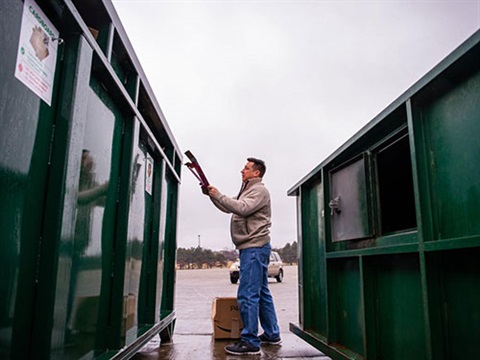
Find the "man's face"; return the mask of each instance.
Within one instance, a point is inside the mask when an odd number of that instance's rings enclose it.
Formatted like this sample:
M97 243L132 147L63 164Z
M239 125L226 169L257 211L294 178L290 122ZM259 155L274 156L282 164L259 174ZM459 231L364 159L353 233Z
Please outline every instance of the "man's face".
M242 181L246 181L255 177L258 177L260 173L258 170L254 170L253 165L255 164L252 162L247 162L241 172L242 176Z

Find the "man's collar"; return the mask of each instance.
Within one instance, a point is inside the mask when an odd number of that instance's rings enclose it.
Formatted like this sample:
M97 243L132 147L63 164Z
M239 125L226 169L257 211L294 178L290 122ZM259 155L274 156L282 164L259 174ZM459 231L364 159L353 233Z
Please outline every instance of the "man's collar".
M247 186L252 184L257 183L262 181L262 178L258 177L255 177L245 181L244 183L248 185Z

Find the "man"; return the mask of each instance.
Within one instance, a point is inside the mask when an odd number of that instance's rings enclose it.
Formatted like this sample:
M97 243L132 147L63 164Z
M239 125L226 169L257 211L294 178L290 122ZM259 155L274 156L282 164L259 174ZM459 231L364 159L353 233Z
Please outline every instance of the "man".
M249 157L245 166L241 172L243 183L239 194L234 199L221 194L214 186L209 186L209 195L215 206L225 213L232 213L230 229L232 240L240 254L240 282L237 297L240 315L243 323L240 342L224 347L227 353L235 355L253 355L260 354L260 343L278 344L281 342L279 329L273 300L268 287L268 267L271 250L270 242L271 208L270 194L262 182L266 167L264 161ZM258 319L265 333L258 336Z

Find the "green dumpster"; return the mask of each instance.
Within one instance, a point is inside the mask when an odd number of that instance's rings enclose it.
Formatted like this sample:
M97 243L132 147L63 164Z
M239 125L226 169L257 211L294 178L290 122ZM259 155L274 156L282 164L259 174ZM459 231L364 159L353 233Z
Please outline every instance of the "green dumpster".
M1 40L0 67L0 240L2 272L0 280L0 358L25 359L129 358L152 337L160 334L161 342L170 340L175 322L174 302L177 202L182 159L180 151L110 1L50 0L15 0L0 6L2 26Z
M290 189L288 194L297 198L299 257L299 323L290 325L290 330L334 359L477 359L480 348L480 187L480 30L466 41L344 144Z

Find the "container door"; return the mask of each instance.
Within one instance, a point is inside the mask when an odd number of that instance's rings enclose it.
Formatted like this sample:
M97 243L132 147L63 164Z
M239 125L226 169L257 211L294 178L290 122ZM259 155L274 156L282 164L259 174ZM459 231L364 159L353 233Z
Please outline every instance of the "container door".
M174 295L176 276L175 270L176 252L177 245L176 240L177 208L178 210L178 182L174 177L169 170L165 167L164 174L164 181L162 187L162 195L160 237L160 248L158 260L158 278L163 278L163 284L162 288L157 289L157 306L160 310L158 317L163 319L174 311ZM169 340L171 333L167 335L161 334L162 340Z
M149 272L147 266L147 262L144 254L147 250L147 238L150 226L148 219L148 215L151 204L150 198L146 192L146 176L147 154L146 149L143 143L139 142L136 149L134 150L130 190L131 188L130 198L128 232L127 239L127 246L126 271L124 296L126 300L124 307L124 318L126 342L127 344L133 341L136 337L138 324L144 322L140 319L142 311L137 312L137 308L143 310L145 301L141 294L141 283L145 282L144 277L148 277Z
M124 316L127 344L133 341L136 337L138 329L155 323L155 305L156 287L161 287L162 279L156 277L156 260L159 250L158 234L159 234L162 166L162 162L157 152L148 145L152 143L145 131L140 130L139 140L134 152L132 173L128 233L128 254L125 287L126 291L124 295L127 301L124 307L125 311Z
M367 186L365 166L365 158L360 159L342 168L331 171L330 176L331 187L329 204L331 212L332 235L333 241L340 241L365 238L371 236L371 228L369 220L369 210L367 192Z
M33 354L39 357L43 356L34 352L32 343L38 340L33 336L35 320L48 311L48 304L42 303L42 315L35 311L35 303L40 296L39 279L41 254L51 252L53 241L45 235L44 221L52 214L45 210L48 206L46 195L48 182L51 175L50 164L51 142L56 121L60 78L63 65L61 54L64 48L37 26L30 26L33 20L51 23L54 19L45 15L39 6L30 2L16 1L2 1L0 12L2 27L0 38L2 49L0 53L0 237L0 262L2 267L0 281L0 358L27 358ZM30 4L36 15L28 12ZM29 21L21 21L24 16ZM60 29L59 24L53 24Z
M119 257L122 251L121 237L117 227L119 195L119 180L122 150L123 129L125 121L121 112L100 82L92 77L88 94L87 114L82 145L76 156L80 162L80 166L73 238L71 243L63 245L69 248L66 259L71 267L59 268L59 272L66 278L65 284L68 284L68 299L66 306L64 356L71 357L93 356L98 350L105 349L108 344L115 343L121 318L117 315L120 304L112 301L116 296L113 284L115 273L115 256Z

